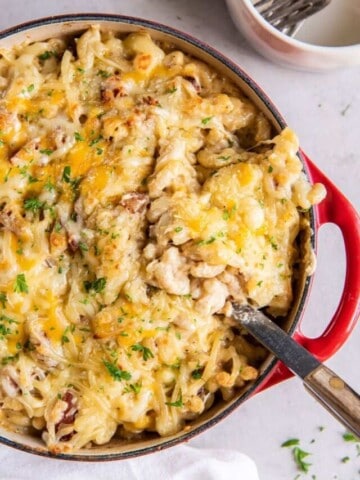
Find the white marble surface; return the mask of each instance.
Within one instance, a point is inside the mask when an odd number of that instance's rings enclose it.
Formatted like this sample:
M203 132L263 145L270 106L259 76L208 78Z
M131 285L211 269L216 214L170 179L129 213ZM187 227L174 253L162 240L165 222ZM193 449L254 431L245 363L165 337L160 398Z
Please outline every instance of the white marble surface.
M71 0L48 0L16 1L0 0L0 29L23 21L52 14L83 12L105 12L132 15L160 21L188 32L216 47L241 65L263 88L273 100L289 123L299 134L303 148L309 155L359 209L360 201L360 164L359 143L360 121L360 68L321 74L304 73L285 69L272 64L257 55L245 42L233 25L222 0ZM299 437L304 448L313 453L309 460L313 465L309 474L300 477L310 479L316 474L316 480L354 480L360 478L360 456L356 457L356 446L342 441L343 428L324 411L304 390L300 381L292 379L253 398L220 424L190 442L195 446L234 448L250 455L257 463L261 480L293 480L298 473L291 458L290 451L280 448L280 444L290 437ZM341 237L335 228L327 226L320 232L319 263L310 302L302 325L306 333L314 335L320 333L335 309L341 292L344 275L344 256ZM360 328L357 327L349 341L327 364L334 369L356 389L360 391ZM344 464L340 459L349 455L350 461ZM318 431L318 426L326 426L323 432Z

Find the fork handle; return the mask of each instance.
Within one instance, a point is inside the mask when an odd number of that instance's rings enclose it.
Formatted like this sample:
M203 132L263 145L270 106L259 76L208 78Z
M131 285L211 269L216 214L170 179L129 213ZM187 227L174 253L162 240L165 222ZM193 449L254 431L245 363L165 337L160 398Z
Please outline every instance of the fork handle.
M360 437L360 396L329 368L321 364L304 378L304 386L322 405L350 431L358 437Z

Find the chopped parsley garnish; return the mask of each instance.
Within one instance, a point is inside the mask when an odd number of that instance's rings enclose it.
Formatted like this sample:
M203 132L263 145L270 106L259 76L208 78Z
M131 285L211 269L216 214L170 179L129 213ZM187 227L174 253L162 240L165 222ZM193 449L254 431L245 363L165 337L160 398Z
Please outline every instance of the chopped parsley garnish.
M261 287L261 286L263 282L262 280L260 281L258 281L256 285L259 287Z
M30 184L35 183L39 181L38 178L35 177L30 174L28 176L28 181Z
M353 433L349 432L345 432L342 437L343 437L344 441L349 442L360 442L360 438L355 436Z
M1 363L3 365L7 365L7 364L16 360L19 358L19 354L17 352L17 354L10 356L9 356L2 358Z
M272 173L273 171L273 167L270 165L268 168L268 173Z
M299 470L303 472L308 473L311 464L304 461L304 459L310 455L311 454L303 450L299 447L295 446L293 450L293 454L295 462Z
M66 328L63 333L61 337L61 341L62 345L66 343L69 343L70 341L68 336L67 335L69 331L69 327L66 327Z
M106 279L104 276L93 281L84 281L84 287L87 292L91 291L92 290L96 293L100 293L105 289L106 283Z
M138 383L134 383L136 384L130 384L129 386L132 391L136 394L138 394L140 392L142 385Z
M192 371L191 375L193 379L200 379L202 376L203 370L202 368L198 368L193 371Z
M29 93L33 91L35 87L34 84L30 84L27 88L27 90Z
M3 308L5 309L6 308L7 296L4 292L0 292L0 303L1 303Z
M237 209L236 205L232 205L234 206L229 210L224 210L222 217L225 221L229 220L236 210Z
M103 137L104 136L100 135L99 136L89 142L89 145L90 147L95 145L100 142L103 138Z
M63 170L62 179L65 183L71 183L71 167L69 166L65 166Z
M25 276L23 273L17 275L14 286L14 292L19 293L27 293L29 292L28 287Z
M183 228L179 226L180 227L177 227L173 230L177 233L178 233L182 231L183 229Z
M55 190L55 185L49 180L51 179L48 179L45 184L44 187L47 191L51 192L51 191Z
M34 213L35 214L39 212L40 210L44 208L45 204L45 202L41 202L38 198L29 198L24 201L24 208L26 211L30 211Z
M38 56L39 60L44 61L52 57L57 57L58 55L59 54L55 51L46 51L44 52Z
M10 334L11 333L11 329L10 328L5 326L4 324L0 324L0 339L3 339L5 336Z
M183 405L182 396L181 392L178 399L178 400L174 402L166 402L165 401L166 405L173 407L182 407Z
M278 244L275 242L274 237L270 237L269 239L271 246L274 250L278 250Z
M106 79L107 78L108 78L113 74L104 70L99 70L97 73L97 75L101 77Z
M230 159L231 158L230 154L229 156L221 156L216 158L223 161L226 161Z
M55 151L51 149L41 149L40 152L42 154L49 156Z
M76 190L79 185L80 181L81 181L81 177L72 179L71 176L71 167L67 165L67 166L64 167L62 177L62 181L65 183L69 184L73 190Z
M154 358L154 354L152 352L149 348L145 347L141 344L134 344L133 346L132 344L131 350L135 351L142 352L143 360L146 361L150 358Z
M350 461L350 457L348 456L346 456L342 458L341 461L342 463L346 463Z
M97 155L99 155L103 154L104 150L101 148L97 147L96 151Z
M10 172L11 174L12 169L11 166L4 177L4 182L6 183L8 180Z
M177 88L175 87L171 87L173 88L169 88L165 90L165 93L168 94L172 94L176 92L177 90Z
M6 315L1 315L0 317L0 321L3 321L9 324L18 324L19 322L14 319L9 317Z
M79 132L75 132L74 135L75 140L79 142L80 141L84 141L84 139Z
M81 251L85 252L89 250L87 244L84 242L79 242L79 247Z
M207 125L211 120L213 118L211 115L210 117L206 117L201 120L201 122L203 125Z
M197 242L196 241L196 245L200 246L207 245L211 244L216 241L216 237L213 236L211 237L207 240L201 240Z
M299 439L295 438L293 438L286 441L281 444L281 447L289 447L299 445Z
M104 360L103 363L109 373L116 381L129 380L131 379L131 375L130 372L125 371L119 368L113 363Z

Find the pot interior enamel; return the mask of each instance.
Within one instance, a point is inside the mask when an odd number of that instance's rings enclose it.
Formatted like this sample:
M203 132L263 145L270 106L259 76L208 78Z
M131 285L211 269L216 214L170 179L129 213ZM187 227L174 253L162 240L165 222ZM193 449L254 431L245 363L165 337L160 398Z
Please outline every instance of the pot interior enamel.
M180 49L202 60L233 81L266 116L273 125L274 132L280 132L286 125L276 108L252 79L235 64L214 49L192 37L183 33L159 24L134 18L111 15L90 15L82 15L51 17L19 26L0 33L0 40L3 47L10 48L14 45L26 42L46 40L53 37L64 37L77 35L96 23L105 29L120 33L129 33L140 29L148 31L155 40L169 41ZM276 359L269 354L261 366L258 379L243 389L229 402L219 401L190 425L175 435L163 438L156 435L150 435L144 440L134 442L114 439L108 445L94 446L89 449L83 449L79 452L56 454L50 453L39 438L22 435L0 429L0 441L7 445L39 455L70 460L102 461L123 459L157 451L175 445L200 433L221 420L253 394L268 377L276 364ZM310 279L304 271L300 271L294 289L295 293L292 309L282 325L289 333L294 332L302 314L310 283ZM300 242L300 248L308 247L315 240L309 231ZM311 223L313 228L313 218L311 213Z

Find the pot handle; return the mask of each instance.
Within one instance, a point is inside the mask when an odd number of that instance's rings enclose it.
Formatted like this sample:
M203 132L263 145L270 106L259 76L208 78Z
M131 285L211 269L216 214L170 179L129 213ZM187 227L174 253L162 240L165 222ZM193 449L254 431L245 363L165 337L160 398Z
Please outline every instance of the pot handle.
M358 267L360 263L360 218L355 209L349 201L338 189L312 162L303 151L301 151L310 179L313 183L320 182L326 187L327 196L320 204L314 207L316 230L326 223L334 223L340 228L344 241L346 257L346 271L343 292L337 309L333 317L323 333L318 338L309 338L303 335L300 330L296 331L293 338L310 352L320 361L324 361L331 356L345 343L355 326L360 312L360 277ZM272 374L259 387L257 391L263 390L288 378L293 375L282 362L278 362Z

